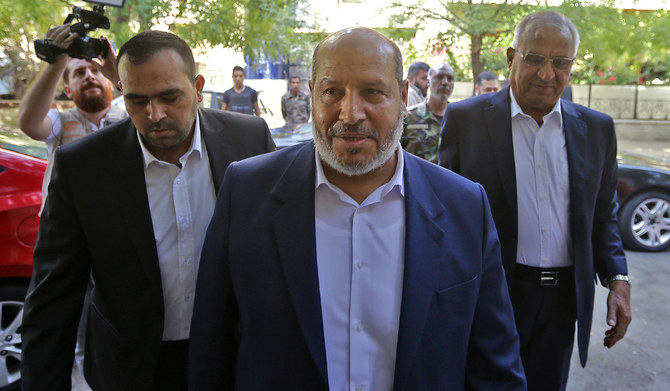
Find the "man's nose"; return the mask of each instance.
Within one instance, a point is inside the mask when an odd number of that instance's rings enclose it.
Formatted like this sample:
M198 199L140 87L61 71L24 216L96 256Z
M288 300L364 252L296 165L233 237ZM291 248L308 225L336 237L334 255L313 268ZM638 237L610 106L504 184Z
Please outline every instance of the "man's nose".
M545 63L540 66L540 68L537 73L539 77L543 80L548 81L554 79L556 74L553 65L550 61L546 61Z
M341 102L341 108L339 118L343 123L348 124L354 124L365 119L365 115L364 110L362 106L362 101L360 97L355 93L349 93L347 92Z
M154 99L149 101L147 105L148 114L148 118L153 122L157 122L166 117L166 115L162 105L158 101Z

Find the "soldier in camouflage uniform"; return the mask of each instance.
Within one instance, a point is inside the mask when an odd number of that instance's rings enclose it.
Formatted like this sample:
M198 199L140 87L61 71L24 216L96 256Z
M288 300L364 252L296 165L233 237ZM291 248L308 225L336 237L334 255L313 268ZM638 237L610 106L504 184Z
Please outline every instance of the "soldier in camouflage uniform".
M429 72L429 78L430 94L428 99L422 103L408 108L408 114L405 120L403 135L401 139L401 144L406 151L434 163L438 162L438 150L441 125L448 101L453 91L454 83L454 72L448 63L443 63L436 67L431 68Z
M301 81L299 77L295 76L291 76L290 79L289 90L281 99L281 108L282 114L288 126L306 123L309 119L311 110L310 97L307 93L300 91L300 85Z

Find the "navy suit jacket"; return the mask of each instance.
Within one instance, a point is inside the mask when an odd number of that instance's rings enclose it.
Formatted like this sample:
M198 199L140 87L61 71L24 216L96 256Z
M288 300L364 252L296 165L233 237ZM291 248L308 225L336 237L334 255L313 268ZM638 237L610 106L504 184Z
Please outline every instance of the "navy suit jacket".
M272 153L232 164L227 171L202 253L191 332L189 382L191 390L325 390L329 388L316 258L314 197L315 187L315 151L311 142ZM444 169L403 152L405 160L405 190L406 236L404 277L394 385L394 390L520 390L526 388L519 356L519 344L501 262L498 241L486 198L481 187Z
M54 168L34 254L33 275L24 307L22 379L23 390L70 390L73 359L78 323L82 309L85 291L91 277L93 281L86 331L85 378L94 390L147 390L151 388L162 338L164 317L163 290L144 174L143 157L136 130L129 118L57 149ZM274 144L264 120L251 116L200 108L199 115L201 133L207 150L215 189L221 184L226 168L232 161L274 150Z
M567 150L569 177L571 252L573 258L577 300L578 340L581 363L585 366L592 318L596 272L602 280L614 274L627 273L626 262L618 230L616 190L617 180L616 143L613 120L609 116L568 101L560 101ZM500 239L503 263L509 280L514 274L517 246L517 212L516 175L512 136L510 87L495 94L486 94L447 105L439 152L439 164L483 185L487 193Z

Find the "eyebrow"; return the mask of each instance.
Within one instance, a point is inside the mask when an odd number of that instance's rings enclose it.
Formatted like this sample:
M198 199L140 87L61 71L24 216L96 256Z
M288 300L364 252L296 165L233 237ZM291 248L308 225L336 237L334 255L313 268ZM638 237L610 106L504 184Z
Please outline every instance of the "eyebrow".
M167 96L182 93L182 90L178 88L170 88L172 89L165 90L151 96L149 96L138 94L132 93L124 94L124 98L131 99L151 99L157 97Z

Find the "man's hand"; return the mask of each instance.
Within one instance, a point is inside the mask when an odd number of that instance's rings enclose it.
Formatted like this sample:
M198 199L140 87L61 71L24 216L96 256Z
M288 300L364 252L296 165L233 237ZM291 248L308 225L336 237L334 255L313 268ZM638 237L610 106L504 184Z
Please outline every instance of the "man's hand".
M60 26L51 27L48 31L46 35L45 40L52 45L58 47L62 49L67 49L71 44L79 35L70 31L70 23L59 25Z
M607 315L607 324L612 327L605 331L604 346L610 348L623 338L632 319L630 304L630 285L625 281L612 281L609 285L610 292L608 296L607 303L608 308Z
M108 53L106 57L100 59L96 59L96 63L98 63L100 67L99 68L102 74L113 83L113 85L115 88L118 84L119 79L117 67L117 61L116 54L112 45L110 41L106 37L102 36L99 38L104 41L108 46Z

